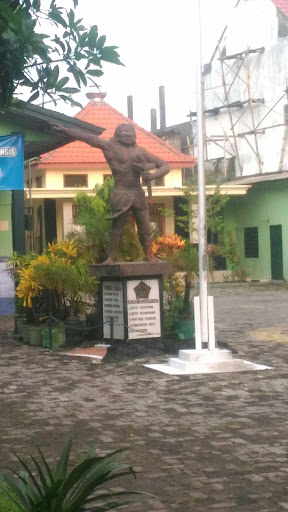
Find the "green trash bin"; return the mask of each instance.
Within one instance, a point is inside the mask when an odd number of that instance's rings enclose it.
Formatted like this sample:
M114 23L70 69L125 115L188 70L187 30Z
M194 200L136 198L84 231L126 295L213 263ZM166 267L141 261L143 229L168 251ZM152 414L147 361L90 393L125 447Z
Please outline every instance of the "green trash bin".
M25 315L17 315L15 318L16 330L20 339L24 339L23 326L27 324Z
M180 340L191 340L195 338L195 325L194 320L180 320L176 322L176 326L177 336Z
M29 344L32 345L37 346L41 346L42 344L42 332L43 326L39 325L29 325L28 330L28 334Z
M64 345L66 340L65 331L65 326L62 324L56 324L52 326L52 348L59 348ZM42 339L43 347L46 348L50 348L49 332L49 328L47 325L42 331Z

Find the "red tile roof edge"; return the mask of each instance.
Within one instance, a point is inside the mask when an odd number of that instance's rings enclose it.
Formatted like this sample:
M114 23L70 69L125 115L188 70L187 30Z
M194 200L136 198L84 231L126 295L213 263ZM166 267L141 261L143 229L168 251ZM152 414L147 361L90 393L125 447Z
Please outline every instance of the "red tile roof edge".
M105 102L101 104L105 105L117 115L121 117L125 123L129 123L135 126L136 128L152 138L158 143L172 152L179 157L183 156L184 155L186 156L195 162L196 160L195 158L189 155L184 154L168 143L164 141L151 132L150 132L139 125L134 121L129 118L117 110L109 104ZM77 117L83 110L74 116ZM104 136L105 132L104 130L103 134ZM83 120L82 116L81 119Z
M178 150L152 133L146 130L107 103L101 102L101 107L105 107L107 109L108 115L115 114L116 118L118 118L119 122L128 123L136 127L136 133L142 132L145 137L152 140L155 145L155 142L158 146L162 147L164 151L169 153L169 159L163 157L170 165L174 165L190 167L195 165L196 159L189 155L183 153ZM65 148L65 145L63 147L45 154L41 158L40 164L45 165L71 165L74 163L68 160L65 163L63 156L61 158L61 150ZM74 117L84 121L87 117L89 118L95 102L92 100L81 110L77 113ZM79 165L83 165L89 163L96 165L107 165L103 154L103 159L95 159L83 158L83 162L79 161L75 162ZM138 145L145 148L145 144L143 142ZM81 141L76 141L69 143L72 144L79 143ZM57 163L57 155L60 151L59 160ZM105 139L105 130L103 135ZM99 121L101 125L101 120L99 120ZM83 141L81 144L85 144Z
M277 8L287 17L288 17L288 0L272 0L272 1Z
M79 165L84 166L98 168L109 167L106 161L100 162L92 162L83 161L85 162L78 161L77 163L61 162L57 162L41 161L36 163L37 167L45 168L47 166L67 167L71 168L74 166L79 168ZM174 161L171 159L168 163L170 166L173 165L180 167L186 166L187 167L192 167L195 165L196 159L191 160L192 157L190 157L187 155L189 159L180 161L179 159Z

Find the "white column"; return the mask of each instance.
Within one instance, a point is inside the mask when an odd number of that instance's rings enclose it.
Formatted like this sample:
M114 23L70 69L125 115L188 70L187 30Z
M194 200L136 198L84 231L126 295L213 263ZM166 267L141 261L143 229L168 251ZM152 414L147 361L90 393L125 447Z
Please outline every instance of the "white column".
M72 208L73 202L71 201L64 201L63 204L63 229L64 239L66 239L68 233L71 229L73 225L73 219Z
M204 157L204 124L203 113L204 109L203 100L202 65L201 27L201 19L200 0L194 0L195 12L195 21L194 25L195 35L195 43L196 47L195 56L197 61L196 68L196 73L197 81L196 86L197 108L197 135L198 139L197 148L198 189L198 236L199 258L199 288L200 304L201 326L201 341L208 343L208 308L207 275L207 253L206 248L207 242L206 219L206 199L205 180Z

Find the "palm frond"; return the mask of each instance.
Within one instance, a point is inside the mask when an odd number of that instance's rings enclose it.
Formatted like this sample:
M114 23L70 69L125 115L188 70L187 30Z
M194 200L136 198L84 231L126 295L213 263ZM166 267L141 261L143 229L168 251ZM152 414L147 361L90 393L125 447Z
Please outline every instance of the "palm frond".
M11 492L5 492L11 501L18 507L19 512L83 512L87 510L98 512L111 510L132 502L141 496L151 496L146 493L134 491L127 491L115 492L107 490L107 484L117 478L135 475L133 468L119 459L125 450L119 449L102 457L95 455L95 450L87 452L73 468L68 472L69 463L73 438L69 437L64 446L54 470L51 468L40 448L38 450L40 461L31 455L32 467L16 454L17 458L25 472L15 473L17 480L15 481L8 477L5 479ZM121 498L131 497L130 501Z

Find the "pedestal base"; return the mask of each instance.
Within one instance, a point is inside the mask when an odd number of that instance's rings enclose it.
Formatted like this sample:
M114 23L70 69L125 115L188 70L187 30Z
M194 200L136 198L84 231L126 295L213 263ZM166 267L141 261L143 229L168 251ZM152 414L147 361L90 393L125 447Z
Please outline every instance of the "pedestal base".
M171 265L165 262L122 262L111 265L90 265L90 274L100 279L100 287L99 303L102 309L101 314L103 325L103 338L112 342L116 340L130 340L154 338L160 338L162 334L163 298L162 276L171 272Z
M240 359L234 359L231 352L227 350L216 349L211 351L205 349L203 350L179 350L179 358L170 358L167 364L146 364L145 366L151 369L157 370L167 374L176 375L191 375L195 374L224 373L270 369L270 367L253 363Z
M101 264L89 265L89 271L90 275L96 276L98 278L118 278L145 277L160 276L171 273L172 268L170 264L166 262L158 261L153 263L147 262L118 262L112 265L105 265Z

